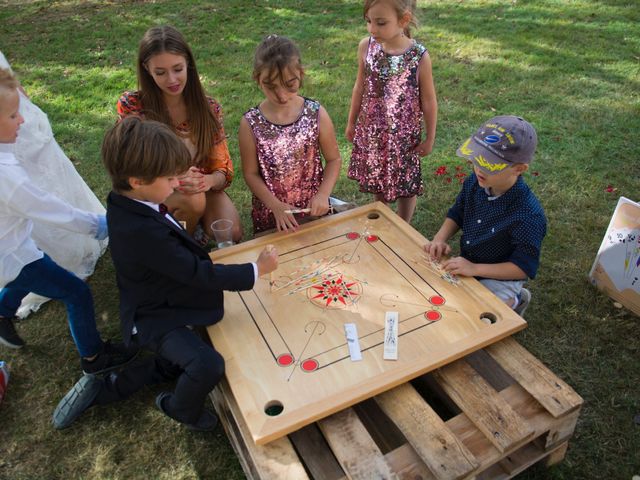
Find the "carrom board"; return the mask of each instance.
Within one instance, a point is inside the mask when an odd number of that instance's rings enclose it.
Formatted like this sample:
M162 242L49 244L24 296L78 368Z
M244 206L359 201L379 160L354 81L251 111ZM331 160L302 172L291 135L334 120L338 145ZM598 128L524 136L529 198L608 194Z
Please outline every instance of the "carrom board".
M306 224L294 233L275 233L211 253L212 260L217 263L242 263L256 260L260 251L268 244L274 245L279 255L279 267L273 274L260 277L251 291L225 293L225 314L222 321L207 329L215 347L225 358L227 380L256 444L266 443L340 410L450 362L524 328L527 323L474 279L449 277L423 255L423 246L426 239L382 203L374 203ZM383 360L386 312L397 312L397 360ZM362 360L352 361L347 340L344 324L355 324Z

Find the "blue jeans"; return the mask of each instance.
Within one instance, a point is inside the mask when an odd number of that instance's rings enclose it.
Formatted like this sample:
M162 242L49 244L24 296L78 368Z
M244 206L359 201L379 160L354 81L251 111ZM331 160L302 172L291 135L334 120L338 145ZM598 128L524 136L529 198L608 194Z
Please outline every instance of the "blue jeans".
M90 357L100 352L103 344L96 326L92 294L87 284L75 275L56 264L46 253L43 258L26 265L15 279L7 284L0 292L0 317L11 317L15 315L24 297L31 292L54 299L61 300L66 306L71 334L81 357Z

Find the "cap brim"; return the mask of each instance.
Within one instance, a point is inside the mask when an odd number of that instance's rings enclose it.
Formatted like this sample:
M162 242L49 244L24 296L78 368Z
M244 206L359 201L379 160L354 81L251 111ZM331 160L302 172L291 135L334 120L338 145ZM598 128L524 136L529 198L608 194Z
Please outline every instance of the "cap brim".
M473 164L489 175L497 174L503 171L510 166L510 163L496 155L490 150L480 143L476 141L474 137L469 137L457 150L455 155L473 162Z

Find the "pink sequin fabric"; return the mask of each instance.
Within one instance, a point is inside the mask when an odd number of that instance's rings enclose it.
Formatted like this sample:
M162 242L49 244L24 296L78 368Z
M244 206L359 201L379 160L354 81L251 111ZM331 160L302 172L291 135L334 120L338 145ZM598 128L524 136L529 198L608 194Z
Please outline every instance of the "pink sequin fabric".
M293 123L286 125L274 124L264 117L258 107L251 108L244 116L252 129L255 140L260 174L268 188L278 199L297 208L307 208L312 197L317 193L323 177L323 171L319 141L319 114L320 104L316 101L305 98L300 115ZM273 213L254 194L253 199L252 219L255 233L276 227Z
M357 120L348 177L358 181L362 192L383 193L385 201L391 202L400 197L409 197L421 194L424 188L422 182L420 157L411 151L421 142L422 130L422 115L418 79L418 63L427 50L422 44L415 43L401 55L390 55L384 52L381 45L371 37L365 61L365 82L360 110Z

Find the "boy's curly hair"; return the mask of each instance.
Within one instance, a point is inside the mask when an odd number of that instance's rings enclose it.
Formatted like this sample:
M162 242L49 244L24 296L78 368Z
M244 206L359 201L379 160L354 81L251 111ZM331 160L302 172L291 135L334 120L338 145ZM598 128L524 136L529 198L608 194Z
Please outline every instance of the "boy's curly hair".
M102 145L101 151L103 163L112 181L113 189L118 192L128 191L132 189L128 179L132 177L141 179L146 183L152 183L156 178L180 174L186 171L191 165L191 156L186 146L168 126L161 122L150 120L144 120L135 116L125 118L106 133Z

